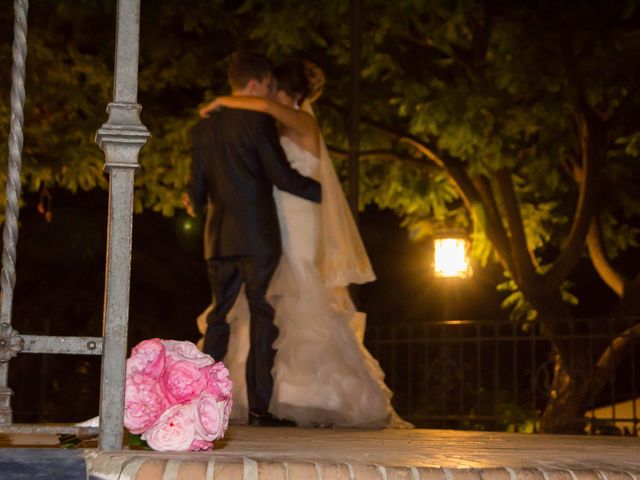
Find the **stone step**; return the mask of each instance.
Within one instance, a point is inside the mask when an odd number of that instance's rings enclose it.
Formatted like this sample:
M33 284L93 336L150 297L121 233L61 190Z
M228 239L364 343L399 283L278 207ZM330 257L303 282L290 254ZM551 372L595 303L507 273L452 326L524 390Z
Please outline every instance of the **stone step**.
M33 480L62 478L66 479L87 478L76 472L87 472L92 480L353 480L640 480L640 438L632 437L551 435L439 430L391 430L322 429L247 427L232 426L212 452L157 452L139 449L127 449L115 452L99 452L94 448L64 450L59 448L27 448L30 442L38 447L56 444L57 437L5 438L0 449L0 480L28 479ZM18 443L26 447L21 449L15 448ZM64 476L55 476L64 471Z
M0 479L5 480L87 480L87 469L84 451L75 449L43 448L0 448Z

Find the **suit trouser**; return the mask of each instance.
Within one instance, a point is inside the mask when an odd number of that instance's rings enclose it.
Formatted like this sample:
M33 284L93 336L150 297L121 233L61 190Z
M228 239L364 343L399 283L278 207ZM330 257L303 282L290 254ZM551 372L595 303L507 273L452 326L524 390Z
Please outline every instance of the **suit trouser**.
M273 390L273 381L271 373L275 356L275 351L272 346L279 332L274 324L274 308L266 301L266 293L272 276L278 263L280 255L264 255L239 256L214 258L207 261L209 278L216 305L207 318L208 326L205 338L204 351L212 356L217 361L223 360L227 352L229 339L230 328L226 318L236 300L243 282L250 312L250 347L246 365L246 378L249 410L259 414L267 413Z

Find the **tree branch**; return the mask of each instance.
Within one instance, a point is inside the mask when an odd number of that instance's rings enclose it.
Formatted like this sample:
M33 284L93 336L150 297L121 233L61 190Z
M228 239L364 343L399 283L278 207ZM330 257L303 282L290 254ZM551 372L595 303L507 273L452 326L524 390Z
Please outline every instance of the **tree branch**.
M587 246L591 260L596 271L604 282L615 292L621 299L625 293L625 279L621 273L616 270L607 257L603 246L603 242L599 219L595 215L591 221L586 239Z
M441 158L422 142L414 140L413 138L407 137L400 137L399 140L401 142L409 145L420 152L429 159L442 169L447 170L447 166ZM463 191L459 191L460 195L464 200L465 195Z
M627 329L614 339L598 359L595 366L595 376L593 388L593 392L599 392L611 378L615 372L616 368L632 344L640 335L640 322Z
M495 171L495 176L502 199L510 234L509 238L511 250L515 268L514 272L521 287L529 288L532 285L535 274L535 269L530 260L531 256L529 247L528 247L520 208L520 204L516 195L512 177L510 171L504 168Z
M361 116L361 123L367 125L374 127L387 135L395 139L404 138L423 144L424 140L401 129L384 123L366 116ZM341 114L345 119L348 113L348 109L331 100L321 98L318 102L320 105L331 109Z
M501 218L498 206L490 184L487 178L481 175L476 175L472 180L482 199L485 206L486 206L488 215L502 226ZM504 237L506 241L506 232L504 232Z
M637 315L640 311L640 273L631 281L625 282L624 293L617 309L619 315Z
M413 164L424 168L430 165L423 160L407 155L403 155L391 149L373 149L369 150L360 150L359 155L360 159L375 158L383 158ZM331 153L341 157L348 157L350 151L334 146L326 146Z
M582 158L581 179L579 184L580 190L575 214L568 239L565 243L560 254L549 271L545 275L544 287L548 290L554 290L560 287L561 283L565 280L578 261L581 256L597 200L597 193L599 189L598 169L600 162L601 150L604 140L604 136L600 121L587 105L583 103L578 116Z
M484 228L487 232L491 231L491 235L487 235L501 255L509 256L509 240L502 221L500 212L489 180L484 176L479 175L471 178L482 200L482 204L486 207L486 216ZM511 267L511 261L509 261L509 267Z

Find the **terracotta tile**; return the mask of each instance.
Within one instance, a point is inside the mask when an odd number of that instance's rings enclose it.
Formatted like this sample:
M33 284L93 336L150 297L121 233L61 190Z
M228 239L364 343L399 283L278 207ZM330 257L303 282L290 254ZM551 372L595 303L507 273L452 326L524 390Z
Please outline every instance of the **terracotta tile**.
M282 462L260 461L258 463L258 478L261 480L287 480L286 475L285 467Z
M315 464L311 463L297 462L287 462L288 474L290 480L299 479L306 479L313 480L318 478L318 473Z
M165 469L166 461L162 460L157 460L147 459L142 465L138 471L136 476L136 480L155 480L162 477Z
M240 462L216 462L215 466L214 475L214 480L238 480L244 478L244 464Z
M442 468L417 468L419 476L419 480L446 480L445 473Z
M203 462L182 462L178 471L177 480L205 480L207 468L207 464Z

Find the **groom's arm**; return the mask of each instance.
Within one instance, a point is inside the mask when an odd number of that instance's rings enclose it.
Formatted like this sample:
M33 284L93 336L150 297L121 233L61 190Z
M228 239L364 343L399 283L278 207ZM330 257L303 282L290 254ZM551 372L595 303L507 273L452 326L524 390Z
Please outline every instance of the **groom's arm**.
M282 190L314 202L320 203L322 195L321 186L316 180L303 176L291 167L280 144L277 130L274 119L268 115L258 115L257 126L256 146L261 161L269 178L275 186Z

